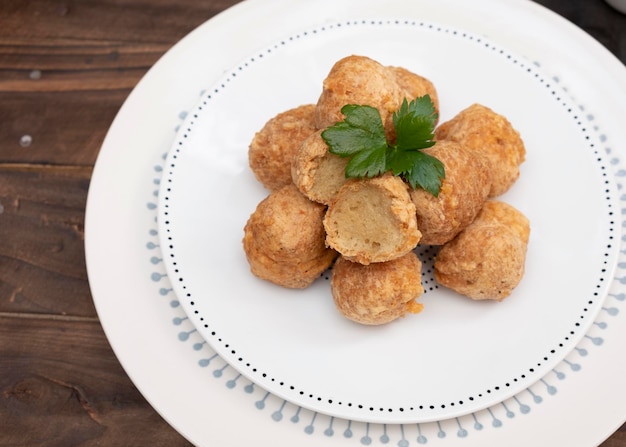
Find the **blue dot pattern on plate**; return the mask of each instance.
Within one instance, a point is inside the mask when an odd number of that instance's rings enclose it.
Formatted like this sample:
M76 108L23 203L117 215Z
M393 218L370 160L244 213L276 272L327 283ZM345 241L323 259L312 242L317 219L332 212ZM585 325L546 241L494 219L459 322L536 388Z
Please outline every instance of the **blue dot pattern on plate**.
M609 327L612 318L619 314L626 300L626 261L618 262L612 286L594 323L577 346L554 369L528 388L512 397L486 409L460 417L427 423L403 424L380 424L352 421L324 415L295 405L275 396L246 379L211 349L188 319L169 282L163 266L156 227L157 194L166 154L152 164L154 191L146 206L148 212L154 215L154 227L147 230L148 239L145 245L149 261L156 268L149 278L155 286L155 293L169 308L172 315L171 323L176 329L176 337L182 343L189 343L198 356L197 367L209 370L212 377L234 392L242 392L249 396L250 404L273 423L294 424L302 426L302 436L340 437L353 439L363 446L378 445L395 445L402 447L427 444L432 441L452 437L462 440L477 432L489 429L498 429L531 412L533 408L559 393L559 385L571 375L580 371L584 366L585 359L593 349L601 349L604 342L603 332ZM595 123L595 116L579 105L582 118L598 135L613 171L618 188L621 192L626 176L626 169L611 148L607 138ZM374 26L384 22L356 21L345 24ZM626 216L626 193L620 196L621 214ZM552 77L553 84L561 87L564 95L567 91L558 77ZM177 116L182 123L188 112L182 110ZM180 126L180 121L172 129L177 132ZM619 254L626 255L626 246ZM626 241L626 236L622 236L622 246ZM626 222L622 222L622 228L626 227Z

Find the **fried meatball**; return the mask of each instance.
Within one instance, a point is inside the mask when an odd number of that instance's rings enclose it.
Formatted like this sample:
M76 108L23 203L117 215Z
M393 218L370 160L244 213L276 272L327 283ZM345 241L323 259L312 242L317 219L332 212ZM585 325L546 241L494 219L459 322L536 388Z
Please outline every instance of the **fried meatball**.
M343 58L335 63L323 82L323 89L315 109L315 122L318 129L324 129L344 119L341 109L346 104L368 105L377 109L386 128L392 127L392 115L399 107L404 97L404 92L397 83L393 74L385 66L374 60L364 56L353 55Z
M303 141L316 130L314 120L315 105L307 104L289 110L279 114L269 120L260 131L256 133L249 146L248 157L250 166L255 176L268 190L273 191L291 183L291 166L293 158Z
M303 260L301 262L289 261L280 262L267 256L257 244L249 244L246 249L246 255L250 265L252 273L259 278L266 280L282 287L294 289L303 289L309 286L325 271L330 267L337 256L336 252L329 251L315 258Z
M294 158L292 165L292 180L301 192L311 200L327 205L337 193L346 180L345 169L349 158L343 158L329 152L327 144L321 136L322 130L316 132L304 141Z
M398 258L415 248L420 239L421 234L417 227L415 207L411 200L407 185L398 177L386 174L372 179L350 180L344 184L330 204L323 222L327 234L326 243L349 260L364 264L387 261Z
M450 120L440 125L435 132L435 139L456 141L471 149L481 153L489 162L493 178L489 197L496 197L504 193L510 188L520 175L520 166L525 160L525 147L520 135L505 117L480 104L474 104L459 113Z
M530 234L530 224L528 219L518 210L511 205L501 201L495 200L487 200L480 211L481 220L485 222L497 222L507 227L513 232L526 244L528 243Z
M388 66L387 68L392 74L396 82L401 89L404 98L406 98L409 102L419 97L429 95L437 111L439 110L439 103L437 91L433 83L428 79L402 67Z
M259 204L248 220L244 228L243 247L252 272L258 277L289 288L303 288L308 286L330 266L338 254L325 246L325 234L322 222L326 207L305 198L292 183L278 190L273 192Z
M332 270L331 285L331 290L334 302L340 313L350 320L367 325L378 325L390 322L409 313L419 313L424 305L415 301L424 291L421 282L421 263L415 252L410 252L399 258L390 261L365 265L349 261L342 257L338 258Z
M454 238L459 232L472 222L481 209L489 193L491 185L491 172L484 158L474 151L467 149L460 144L451 141L441 140L432 147L423 151L442 161L445 168L445 176L439 193L437 197L419 187L410 191L411 198L416 207L417 225L422 235L420 243L426 245L442 245Z
M529 221L522 213L510 205L500 201L489 200L474 221L454 239L442 247L435 260L434 267L436 280L442 285L475 300L493 300L500 301L509 296L521 280L524 272L528 238L530 231Z

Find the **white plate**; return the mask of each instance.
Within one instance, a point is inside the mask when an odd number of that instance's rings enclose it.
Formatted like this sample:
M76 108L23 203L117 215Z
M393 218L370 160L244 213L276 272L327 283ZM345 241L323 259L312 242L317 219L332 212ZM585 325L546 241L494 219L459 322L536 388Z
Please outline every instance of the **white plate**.
M275 445L386 445L413 445L432 440L444 445L596 445L622 423L626 414L626 364L622 360L626 339L624 303L624 266L620 261L616 279L610 282L610 292L586 334L567 356L537 382L508 399L486 409L462 417L421 424L370 424L330 417L289 403L251 383L206 345L175 299L161 260L156 231L156 193L164 164L163 157L174 140L176 127L201 95L201 90L256 51L304 29L353 17L356 2L362 16L408 17L440 23L482 35L543 66L555 86L572 94L575 105L582 108L581 118L596 133L610 170L617 176L618 189L622 185L625 132L619 115L625 102L626 75L623 66L581 31L530 2L402 2L349 1L337 2L290 2L278 0L247 2L233 8L190 34L158 63L134 90L110 129L94 172L87 210L86 235L87 263L95 302L109 340L129 376L157 410L184 435L197 445L254 445L260 438Z
M166 161L159 203L159 228L166 269L181 302L199 332L219 355L250 380L295 404L333 416L376 423L404 423L440 420L475 412L518 393L550 371L578 343L591 324L604 299L617 258L620 227L616 224L617 191L598 141L564 93L528 61L478 35L441 24L415 20L367 18L347 20L304 29L250 55L208 90L183 124ZM421 300L426 310L383 327L363 327L339 316L332 302L327 276L306 290L289 290L259 280L250 273L241 244L245 222L267 193L248 168L247 149L256 131L272 116L301 104L317 102L323 79L335 61L350 54L366 55L386 65L402 66L429 78L438 89L442 121L477 101L505 115L522 134L528 154L519 180L503 199L527 214L532 226L525 277L512 296L502 303L472 301L434 285ZM432 271L432 253L422 256L427 271Z

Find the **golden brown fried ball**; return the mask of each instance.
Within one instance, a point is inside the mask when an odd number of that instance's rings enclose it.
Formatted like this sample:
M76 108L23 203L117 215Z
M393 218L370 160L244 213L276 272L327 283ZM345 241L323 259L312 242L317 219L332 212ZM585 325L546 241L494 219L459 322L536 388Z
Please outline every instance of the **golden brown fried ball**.
M253 274L260 278L286 288L299 289L303 289L309 286L325 271L331 266L333 261L336 257L336 253L327 253L316 258L305 260L301 262L279 262L269 257L255 244L251 244L247 249L246 254Z
M421 263L415 252L410 252L392 261L364 265L347 260L342 257L338 258L332 270L331 290L335 304L340 313L350 320L367 325L378 325L390 322L409 313L419 313L424 306L414 300L422 294L424 290L421 284Z
M435 132L435 139L440 140L450 140L458 142L469 148L478 152L487 158L492 172L493 180L489 196L493 198L502 194L510 188L520 175L520 166L525 159L525 147L519 133L505 117L480 104L475 104L462 111L450 120L440 125Z
M410 193L412 200L416 207L417 224L422 236L420 243L426 245L442 245L454 238L459 232L472 222L481 209L489 193L491 185L491 174L490 167L482 157L458 143L441 139L432 147L423 151L442 161L445 168L445 176L439 193L437 197L420 188L412 189Z
M319 130L306 139L295 156L292 165L292 180L302 193L311 200L328 205L346 181L345 169L349 159L330 153L326 143L321 136L322 130Z
M487 200L483 206L480 213L481 221L486 222L496 222L507 227L522 240L524 244L528 244L530 233L530 224L528 219L518 210L511 205L497 200Z
M433 83L428 79L402 67L388 66L387 69L391 72L400 88L403 93L403 97L409 102L419 97L429 95L437 111L439 110L439 103L437 91Z
M379 111L386 128L392 124L392 115L399 107L404 97L404 92L397 83L393 74L384 66L378 62L368 57L352 55L344 58L335 63L323 82L323 90L318 100L315 112L315 122L318 129L323 129L343 120L342 107L347 104L368 105L375 108Z
M500 301L509 296L521 280L524 272L528 238L530 231L529 221L522 213L510 205L500 201L491 200L486 202L482 210L473 222L454 239L442 247L435 260L435 278L440 284L475 300L493 300Z
M369 179L350 180L344 184L330 204L323 222L327 234L326 241L328 245L343 255L346 259L364 264L387 261L398 258L415 248L420 239L421 234L417 227L415 207L411 200L407 185L400 178L389 174Z
M316 130L314 120L315 105L307 104L283 112L270 119L254 137L249 147L248 157L250 166L257 179L270 191L277 190L291 182L291 164L294 156L303 141Z
M245 225L244 232L243 245L252 273L261 278L282 286L292 288L303 288L308 286L330 266L338 254L325 246L325 234L322 222L326 207L305 198L292 183L274 192L260 202Z

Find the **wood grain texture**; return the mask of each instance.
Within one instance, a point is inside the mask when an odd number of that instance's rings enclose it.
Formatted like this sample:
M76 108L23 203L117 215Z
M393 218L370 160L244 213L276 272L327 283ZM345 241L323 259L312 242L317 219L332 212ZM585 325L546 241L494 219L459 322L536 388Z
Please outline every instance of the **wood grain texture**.
M234 1L69 1L65 2L4 0L0 4L0 446L189 446L188 442L159 417L131 383L110 348L98 322L87 280L84 255L84 209L92 168L109 125L133 87L165 51L194 28Z
M57 167L30 165L0 165L0 205L3 209L0 218L0 312L26 312L95 317L95 311L88 286L84 253L84 212L92 167Z
M114 356L97 321L31 319L26 326L22 318L0 317L0 352L3 358L0 367L0 446L4 447L137 446L189 446L188 442L169 427L150 407L129 380Z
M51 92L24 92L0 93L0 163L19 163L82 166L88 167L93 165L110 124L129 93L128 89ZM140 76L127 75L133 79ZM23 138L28 139L25 144Z
M25 38L34 43L55 39L112 41L120 43L141 41L171 45L197 26L236 2L231 0L198 1L194 0L101 0L97 1L81 0L52 1L44 0L3 0L0 5L0 37Z
M130 91L164 52L194 28L235 2L231 0L197 1L193 0L115 1L45 1L1 0L0 5L0 162L15 162L93 165L109 125ZM26 135L32 142L26 147L19 144Z
M0 447L30 446L186 446L190 445L155 412L134 387L116 359L99 324L88 285L84 253L84 210L92 169L104 137L117 111L142 76L171 46L200 24L237 1L231 0L0 0ZM616 13L602 1L542 0L538 1L577 24L626 63L626 17ZM606 447L626 447L626 425L601 446Z

